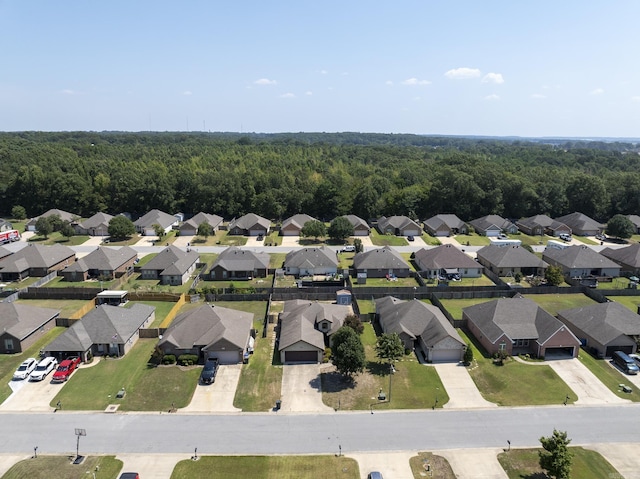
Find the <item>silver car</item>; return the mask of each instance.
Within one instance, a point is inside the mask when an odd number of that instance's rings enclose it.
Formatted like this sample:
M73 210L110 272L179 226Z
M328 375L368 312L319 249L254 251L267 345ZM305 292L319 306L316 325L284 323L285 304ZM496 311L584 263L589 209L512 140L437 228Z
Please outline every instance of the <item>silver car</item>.
M57 359L53 357L45 357L38 363L34 370L29 377L29 381L40 381L44 379L47 375L57 367L58 363Z
M28 358L22 362L15 372L13 376L13 380L23 380L29 377L29 376L36 367L37 363L36 358Z

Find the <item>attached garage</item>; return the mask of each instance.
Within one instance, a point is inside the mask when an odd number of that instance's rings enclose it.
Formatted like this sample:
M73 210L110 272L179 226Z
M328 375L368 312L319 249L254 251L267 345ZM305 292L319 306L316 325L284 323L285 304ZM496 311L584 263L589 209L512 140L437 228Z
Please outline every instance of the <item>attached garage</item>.
M550 347L545 349L543 354L546 360L547 359L572 358L576 356L576 350L577 346L572 346L570 347Z
M403 236L421 236L421 232L419 230L415 229L406 229L408 230L403 230L402 233Z
M429 351L430 361L433 362L459 362L461 359L461 349L432 349Z
M285 351L285 363L314 362L312 363L318 362L318 351Z
M206 357L213 358L217 358L220 364L237 364L242 362L242 357L240 356L241 352L236 350L236 351L230 350L232 351L209 351Z
M632 345L621 345L617 346L609 346L606 348L605 357L612 357L614 351L621 351L627 354L629 354L634 353L634 349Z

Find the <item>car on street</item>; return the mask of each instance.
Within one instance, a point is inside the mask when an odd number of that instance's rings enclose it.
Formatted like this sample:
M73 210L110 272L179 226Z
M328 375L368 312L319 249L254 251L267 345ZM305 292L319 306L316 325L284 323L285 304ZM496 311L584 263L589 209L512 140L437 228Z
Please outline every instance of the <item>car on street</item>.
M52 378L52 382L63 382L67 381L70 376L80 364L80 358L76 356L65 359L61 362L54 373Z
M13 380L22 380L27 379L32 372L36 367L38 361L34 358L28 358L22 362L15 372L13 376Z
M355 252L356 250L355 245L346 245L342 248L341 252Z
M45 357L39 362L34 370L29 377L29 381L40 381L46 378L49 373L55 369L58 363L56 358L52 357Z
M201 371L200 380L202 384L211 384L215 382L215 379L219 365L218 359L214 358L207 358L202 372Z

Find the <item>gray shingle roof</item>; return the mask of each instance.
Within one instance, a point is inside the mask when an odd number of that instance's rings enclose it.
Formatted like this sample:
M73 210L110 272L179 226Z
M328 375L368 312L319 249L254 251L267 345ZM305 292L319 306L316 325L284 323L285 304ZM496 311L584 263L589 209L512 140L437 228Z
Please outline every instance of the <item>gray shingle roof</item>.
M568 226L577 234L583 232L595 230L597 231L605 229L605 225L598 222L584 214L577 212L573 213L556 218L555 220Z
M255 252L235 247L229 247L222 252L216 259L210 270L220 267L227 271L253 271L261 269L268 269L270 258L269 253Z
M156 209L150 211L144 215L134 222L134 225L139 228L146 228L151 227L155 224L159 224L163 228L167 228L172 225L178 221L176 217L164 212Z
M619 303L611 302L594 304L589 306L558 311L559 318L566 322L569 327L574 326L580 329L604 345L622 335L633 336L640 335L640 316Z
M469 223L477 230L485 231L492 226L494 226L501 230L505 230L512 226L514 226L512 222L498 215L487 215L480 218L474 219Z
M19 273L31 268L49 268L67 259L70 265L74 260L75 256L75 252L69 247L56 244L56 245L47 246L31 243L12 255L5 258L0 264L0 268L3 273L10 272L15 272Z
M296 214L284 220L281 227L283 229L285 229L292 226L298 229L302 228L306 222L313 221L317 221L316 219L306 214Z
M197 229L200 225L206 221L211 227L216 228L223 222L223 218L219 216L200 212L188 220L183 223L180 228L181 230L184 228L190 228Z
M330 322L332 326L329 332L331 334L341 327L346 316L352 312L351 307L342 305L314 302L302 300L285 301L284 310L281 314L281 329L279 339L279 351L299 341L303 341L324 351L324 334L315 328L315 325L324 320Z
M286 255L284 263L284 268L309 268L332 267L338 268L338 260L335 251L325 246L318 248L305 248L291 251Z
M371 269L409 269L410 267L408 263L394 250L387 248L379 248L372 250L356 254L354 258L354 267L356 270Z
M199 259L199 255L196 251L186 252L175 246L171 245L160 252L151 260L140 269L145 270L150 270L161 271L163 275L169 274L174 275L182 275Z
M435 248L427 249L423 248L415 253L415 260L419 267L424 270L431 269L452 269L456 268L461 269L478 268L482 269L482 266L457 248L450 245L442 245Z
M92 228L95 228L101 225L108 225L113 216L102 212L98 212L83 222L78 225L83 229L88 230ZM107 232L105 230L105 235Z
M420 227L417 223L406 216L398 216L384 217L384 216L378 219L378 230L383 231L389 227L401 230L415 227L420 232Z
M503 246L497 245L489 245L478 250L477 255L478 258L485 261L490 264L502 268L547 268L548 264L538 257L524 248L518 245L507 245Z
M536 226L540 226L546 229L557 230L558 228L565 227L570 228L565 224L555 220L546 215L536 215L531 217L522 219L517 222L517 225L523 225L528 228L532 228Z
M127 245L119 248L109 248L99 247L84 257L80 259L71 265L64 269L64 272L73 272L71 271L85 272L89 270L114 271L126 263L137 257L137 252Z
M361 218L355 215L345 215L344 217L351 223L354 228L363 227L364 227L369 230L370 230L370 228L367 222Z
M424 225L436 231L440 226L445 225L450 229L461 229L466 225L463 221L454 214L438 214L424 221Z
M238 228L244 230L249 230L257 225L261 226L264 230L269 230L271 224L270 220L267 219L253 213L250 213L231 221L229 225L229 230L234 228Z
M12 302L0 302L0 328L20 340L22 340L53 318L59 315L60 311L48 308L43 308Z
M635 243L628 246L618 249L606 248L599 252L600 254L618 263L635 269L640 268L640 243Z
M569 269L586 268L594 269L605 268L620 268L620 266L616 263L586 246L571 246L562 249L546 247L543 253L543 260L548 258Z
M52 216L57 215L64 221L68 221L71 222L80 217L79 216L62 210L56 209L50 209L42 214L29 220L26 224L26 226L31 225L35 225L35 224L39 218Z

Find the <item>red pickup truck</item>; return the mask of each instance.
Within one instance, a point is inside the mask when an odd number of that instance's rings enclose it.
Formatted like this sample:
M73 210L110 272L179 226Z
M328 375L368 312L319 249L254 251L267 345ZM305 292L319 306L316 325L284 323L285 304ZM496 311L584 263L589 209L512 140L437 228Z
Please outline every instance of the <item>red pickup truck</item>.
M79 365L81 361L79 357L71 357L62 361L59 365L52 378L52 382L65 382Z

